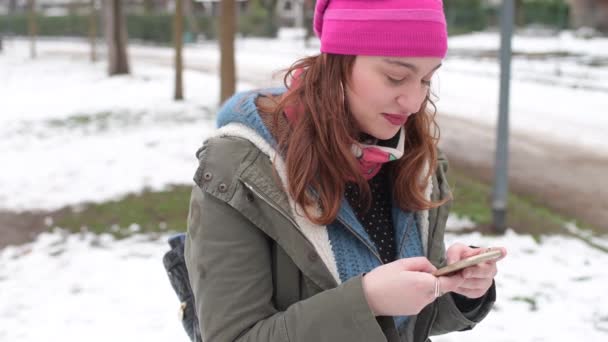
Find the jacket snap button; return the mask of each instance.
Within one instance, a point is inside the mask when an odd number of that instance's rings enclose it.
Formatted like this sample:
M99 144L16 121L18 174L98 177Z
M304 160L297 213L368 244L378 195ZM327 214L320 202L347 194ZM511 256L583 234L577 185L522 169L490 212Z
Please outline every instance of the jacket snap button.
M308 258L310 262L316 262L318 259L318 254L315 252L311 252L308 254Z
M203 178L207 181L210 181L213 177L212 173L208 172L206 172L203 177L205 177Z
M223 193L226 192L228 187L227 186L225 183L221 183L219 186L219 191Z
M254 196L251 192L247 192L246 197L246 199L250 202L252 202L254 200Z

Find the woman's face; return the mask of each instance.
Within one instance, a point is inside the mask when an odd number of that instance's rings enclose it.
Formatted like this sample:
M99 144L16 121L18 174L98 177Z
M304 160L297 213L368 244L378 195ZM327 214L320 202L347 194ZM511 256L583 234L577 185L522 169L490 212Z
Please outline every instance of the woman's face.
M429 91L430 81L433 74L441 65L442 59L431 57L398 57L356 56L350 80L345 86L346 97L351 111L359 127L363 132L382 140L391 139L405 123L409 116L419 111Z

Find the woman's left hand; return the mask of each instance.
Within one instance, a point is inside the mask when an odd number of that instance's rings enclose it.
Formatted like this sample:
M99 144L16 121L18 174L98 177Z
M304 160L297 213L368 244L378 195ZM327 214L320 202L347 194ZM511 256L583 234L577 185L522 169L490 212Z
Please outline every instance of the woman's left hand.
M439 285L441 292L454 292L472 299L480 298L486 293L491 286L497 273L497 269L496 262L506 256L507 252L505 248L501 247L494 247L491 249L500 249L502 255L499 259L483 262L477 265L468 267L452 275L439 277ZM460 243L456 243L448 248L446 254L447 264L451 264L465 258L485 252L489 249L485 248L472 248Z

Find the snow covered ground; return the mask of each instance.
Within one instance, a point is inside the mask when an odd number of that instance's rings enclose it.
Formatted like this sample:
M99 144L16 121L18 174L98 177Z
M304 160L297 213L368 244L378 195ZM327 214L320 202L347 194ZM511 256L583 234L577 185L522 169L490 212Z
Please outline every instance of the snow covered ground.
M12 51L10 42L4 55L0 55L0 95L2 106L0 118L0 150L2 169L0 176L0 207L14 209L55 208L84 201L102 201L146 188L159 189L168 184L189 183L197 164L194 154L214 125L212 108L216 106L219 95L217 76L186 70L185 79L187 100L182 103L173 102L173 74L172 69L152 64L135 66L133 75L107 78L104 63L91 64L84 60L41 56L37 61L31 61L26 58L27 50L15 43L16 51Z
M115 241L108 235L70 234L57 230L52 233L43 233L35 242L22 246L5 248L0 254L0 341L20 342L33 341L131 341L138 340L152 342L189 341L176 315L179 304L162 267L161 258L166 249L165 236L137 235L122 241ZM492 313L472 331L450 334L433 339L440 342L461 341L478 342L537 342L576 341L603 342L608 338L608 298L605 294L608 274L605 270L608 254L591 249L580 241L559 237L547 238L537 242L529 236L516 234L510 231L503 237L484 237L478 234L457 235L453 233L448 234L448 243L461 242L483 246L503 245L509 249L509 257L501 262L497 279L498 302ZM454 230L468 223L451 216L449 226Z
M17 209L52 208L88 200L99 201L146 187L158 189L169 183L189 183L194 164L193 153L213 125L212 117L218 103L218 81L215 75L198 71L217 72L218 53L215 44L210 42L189 46L186 51L185 95L187 100L182 104L171 101L173 74L170 68L172 52L169 48L135 45L130 46L133 75L107 79L103 62L87 63L88 45L80 40L43 40L38 42L40 58L34 62L27 59L29 45L25 39L5 41L5 51L0 57L0 98L2 103L0 152L3 168L0 179L0 207ZM511 130L568 143L608 157L608 117L605 113L608 103L608 39L576 40L565 32L556 38L522 36L514 38L514 51L518 54L513 63ZM498 62L482 55L498 47L498 35L494 33L479 33L450 39L452 51L434 80L433 91L438 97L437 106L441 115L460 117L492 125L496 123L498 94ZM242 39L237 42L237 62L242 89L280 83L279 78L271 79L272 73L288 66L299 57L317 52L318 46L315 40L305 49L303 41L287 38L280 39ZM547 54L546 59L528 58L525 53ZM602 66L581 62L590 59L607 62ZM560 53L579 57L555 57Z
M87 46L82 40L39 40L39 60L29 61L27 40L17 39L4 41L4 51L0 56L0 167L0 209L53 209L86 201L103 201L147 188L160 189L170 184L189 184L196 165L194 152L213 127L213 116L218 100L217 49L211 42L188 46L186 53L185 93L187 100L180 104L172 101L171 49L138 45L130 46L133 75L107 78L104 63L87 63ZM188 340L177 320L177 299L173 294L161 264L166 236L139 235L119 242L107 236L71 235L58 231L41 235L34 243L0 250L0 341L75 340ZM510 232L503 237L484 237L474 234L447 236L450 242L458 240L471 245L505 245L511 254L501 264L498 280L499 302L495 311L473 331L441 337L436 341L606 341L608 337L608 297L603 293L608 282L607 255L571 238L544 238L539 242ZM555 38L519 36L513 42L518 56L513 63L512 129L574 144L608 156L608 117L604 113L608 103L608 65L608 39L579 40L566 33ZM479 33L450 39L451 53L434 82L440 114L457 116L492 124L496 121L498 86L498 65L491 55L498 45L496 33ZM277 82L269 79L269 73L288 66L298 57L318 51L316 42L306 49L300 40L242 39L236 45L241 90ZM456 229L464 224L453 217L449 227ZM608 247L608 242L600 239L597 243Z

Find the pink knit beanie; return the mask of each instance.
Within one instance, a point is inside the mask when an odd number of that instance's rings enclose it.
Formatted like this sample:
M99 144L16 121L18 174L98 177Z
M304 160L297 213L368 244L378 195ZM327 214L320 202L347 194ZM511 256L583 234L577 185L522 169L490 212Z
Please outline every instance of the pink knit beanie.
M315 33L321 39L321 52L337 54L383 56L439 57L444 58L447 51L447 30L442 0L317 0L313 24Z

